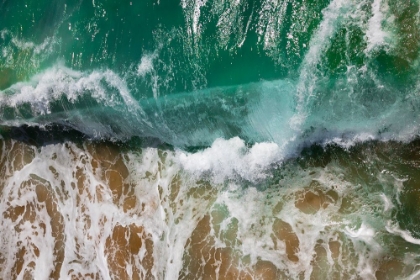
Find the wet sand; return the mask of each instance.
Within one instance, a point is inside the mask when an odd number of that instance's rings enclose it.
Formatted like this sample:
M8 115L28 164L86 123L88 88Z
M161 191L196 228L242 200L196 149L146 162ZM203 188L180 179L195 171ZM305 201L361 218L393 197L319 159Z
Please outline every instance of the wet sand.
M3 211L1 222L3 247L0 253L0 274L3 279L32 279L36 277L46 277L52 279L101 279L107 274L113 279L136 279L171 278L170 271L161 268L163 260L170 262L176 260L164 255L173 251L165 251L165 243L170 242L171 231L184 222L194 227L182 229L174 240L180 240L183 232L187 234L182 246L179 279L287 279L297 271L300 279L351 279L356 275L361 256L358 243L352 242L340 232L331 231L327 238L321 234L312 247L312 251L302 251L307 245L305 228L299 230L299 222L295 225L287 216L283 216L285 207L293 207L296 220L317 217L328 210L344 213L355 211L351 206L351 195L345 197L336 190L327 188L315 180L308 185L290 189L269 203L269 211L260 217L261 227L267 228L268 232L260 233L270 237L266 240L254 233L247 235L242 219L233 217L227 208L216 206L225 190L204 181L189 186L179 170L167 178L163 174L169 173L168 152L161 150L155 153L156 161L147 161L147 152L139 150L145 165L145 170L140 177L135 177L132 158L115 144L84 142L80 144L63 143L50 147L37 147L14 140L0 140L1 200ZM398 256L381 253L374 256L372 277L379 279L391 279L411 272ZM267 248L268 256L255 259L243 249L250 237L254 243L265 242L262 248ZM155 218L159 216L166 225L159 239L153 224L159 221ZM310 263L310 272L303 266Z

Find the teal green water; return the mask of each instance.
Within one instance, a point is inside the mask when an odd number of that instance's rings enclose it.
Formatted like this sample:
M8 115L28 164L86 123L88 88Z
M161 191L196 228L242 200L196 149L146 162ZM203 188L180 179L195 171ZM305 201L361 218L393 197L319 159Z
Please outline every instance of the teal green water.
M419 55L418 1L409 1L403 4L393 1L330 1L307 2L303 1L185 1L179 2L109 2L81 1L73 3L38 1L34 3L12 3L5 1L0 8L1 24L1 121L3 125L41 124L58 123L72 127L93 137L126 139L133 136L152 137L179 146L209 145L217 138L238 136L250 142L271 141L281 144L297 137L304 141L365 133L375 137L400 138L417 135Z
M152 243L138 252L126 270L140 269L145 279L195 279L195 276L226 279L417 279L420 274L417 268L420 255L419 137L420 133L420 2L416 0L238 0L52 1L0 1L0 135L1 139L0 172L1 208L14 200L18 208L31 200L34 190L17 194L14 188L26 186L20 178L33 178L51 186L51 197L55 197L59 213L68 218L63 224L73 226L74 212L66 212L74 199L62 199L56 187L60 186L84 201L85 206L76 205L74 209L90 209L90 218L102 225L63 233L67 238L96 233L100 227L133 224L141 227ZM66 252L61 277L68 277L73 271L90 273L99 279L118 277L103 248L111 234L105 228L93 245L87 241L80 246L66 241L71 253L83 248L85 256ZM122 211L117 203L98 199L95 194L76 194L74 186L81 184L87 191L102 184L111 190L106 195L115 196L118 178L126 188L132 187L137 201L148 199L138 212ZM3 250L20 259L12 244L27 237L17 231L12 240L4 234L4 228L18 222L4 214L0 236L5 240ZM8 259L0 254L0 275L20 275ZM117 159L102 158L94 152L102 146L115 152ZM36 275L43 274L28 264L31 259L24 251L25 267ZM151 249L154 260L149 268L141 261ZM102 209L114 209L114 215L105 211L106 222L99 219ZM105 177L98 176L95 160L101 163ZM93 263L72 270L73 263ZM224 270L221 258L228 259L229 269Z

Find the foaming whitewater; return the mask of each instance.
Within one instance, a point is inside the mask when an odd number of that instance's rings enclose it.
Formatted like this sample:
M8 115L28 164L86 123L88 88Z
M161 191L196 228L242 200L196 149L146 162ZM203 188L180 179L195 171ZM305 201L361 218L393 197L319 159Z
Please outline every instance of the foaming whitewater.
M51 114L51 103L65 97L70 103L74 103L83 96L90 92L92 98L98 103L107 106L115 108L124 104L126 110L136 106L136 101L131 97L127 88L123 80L116 74L111 71L97 72L93 72L88 75L84 73L67 68L59 64L43 73L36 76L28 83L18 83L4 91L1 101L4 106L11 107L18 107L26 103L31 105L32 114L37 115L44 115ZM112 94L112 88L115 88L118 94ZM100 83L105 81L106 85Z
M191 154L177 150L178 160L184 170L194 175L197 179L202 177L209 176L215 181L221 183L227 179L234 179L235 177L253 182L265 179L270 175L264 173L272 166L280 163L284 156L281 149L277 144L273 143L264 142L256 144L250 148L246 147L245 142L237 137L229 140L217 139L208 149Z
M12 126L28 125L44 127L53 124L58 124L78 130L93 138L127 140L134 136L154 138L178 147L209 146L218 138L230 139L237 136L249 143L264 142L273 142L293 153L309 143L320 143L342 138L344 142L370 134L374 139L395 140L410 140L418 136L418 88L416 80L418 76L418 64L413 60L404 62L400 56L408 53L414 55L416 44L404 45L405 33L413 30L397 32L399 15L387 1L375 1L371 3L364 1L350 2L334 0L319 11L320 21L316 28L311 28L311 38L301 37L306 43L297 67L288 75L275 79L228 85L208 85L209 81L189 87L186 80L184 89L174 84L181 73L177 73L172 60L174 48L169 45L178 40L187 45L203 41L201 34L210 28L206 22L197 23L202 16L200 12L209 3L184 1L181 6L184 10L188 29L184 38L180 30L160 31L156 33L154 50L146 52L135 62L119 70L106 67L75 70L67 65L67 61L56 62L51 66L30 77L28 81L19 81L0 91L1 125ZM269 6L264 1L257 21L255 8L239 2L231 7L231 17L235 18L246 11L250 12L246 29L255 19L258 23L256 31L261 37L258 41L280 40L272 38L268 28L264 33L261 28L267 25L283 30L284 14L275 25L267 10ZM17 44L17 39L7 39L13 34L6 30L2 34L6 46L13 46L21 52L27 49L34 49L32 57L44 50L49 43L48 38L38 46L31 42ZM188 60L198 59L195 65L202 70L191 70L190 76L211 75L204 73L209 61L202 61L201 54L184 53ZM390 74L393 70L410 71L402 74L405 82L398 82L398 74ZM225 32L227 27L219 21L216 32ZM281 5L276 3L276 9L285 12L283 5L292 5L286 1ZM223 13L217 5L211 10L215 14ZM47 57L51 55L52 49L44 52ZM290 31L288 37L292 38L294 33ZM383 74L381 68L388 69ZM263 49L270 48L265 44Z
M233 144L242 147L238 138L216 143L210 149L231 151L223 158L213 157L209 149L194 154L157 148L130 149L122 152L114 145L87 142L75 144L69 142L38 147L20 143L14 140L2 140L1 169L4 176L1 182L2 227L15 229L1 232L1 278L66 278L195 279L199 277L266 279L290 278L319 279L351 278L355 273L361 277L382 279L391 270L394 275L408 277L417 275L416 264L420 256L417 249L418 239L407 229L402 229L398 224L398 211L390 210L404 206L404 174L395 167L396 162L384 163L381 157L390 157L396 151L400 153L412 152L412 148L418 149L418 143L408 149L399 144L379 144L383 149L379 155L373 150L377 145L364 145L350 152L332 147L317 159L306 156L300 160L269 167L271 158L261 161L273 147L268 145L253 148L247 152L232 149ZM275 177L261 181L263 168ZM245 188L235 176L242 176L249 182ZM329 153L344 156L343 160L331 160ZM359 158L353 163L347 162L346 157ZM247 176L239 167L247 166ZM401 163L410 169L410 162ZM398 252L401 246L407 249Z
M420 276L419 162L420 22L419 1L362 0L321 0L316 3L290 0L222 1L203 0L120 2L81 1L73 3L41 0L24 3L6 1L0 4L0 239L0 279L416 279Z
M200 146L208 145L218 138L240 136L250 141L262 141L267 140L281 142L289 135L287 120L293 112L293 101L289 94L294 90L293 81L285 81L254 83L238 86L210 88L192 93L180 93L159 98L152 98L136 100L130 92L126 81L110 70L87 73L72 70L59 64L35 77L28 82L20 82L3 91L0 99L2 124L9 126L31 125L46 126L55 123L78 130L94 138L107 139L129 139L134 136L157 138L162 141L179 146ZM142 61L139 67L145 71L147 62ZM280 92L284 95L273 96ZM279 109L281 114L275 114Z

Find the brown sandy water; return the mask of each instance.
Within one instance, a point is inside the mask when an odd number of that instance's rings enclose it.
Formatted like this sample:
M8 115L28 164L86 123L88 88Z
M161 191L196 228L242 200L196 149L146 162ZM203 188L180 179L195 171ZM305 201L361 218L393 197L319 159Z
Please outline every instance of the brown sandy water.
M305 164L286 163L276 171L281 177L267 180L269 186L260 187L243 183L239 180L216 184L207 176L198 179L184 171L177 161L177 151L154 148L128 150L111 143L94 143L87 141L78 144L67 142L42 146L35 146L14 140L0 140L1 153L0 158L1 221L0 279L291 279L392 279L417 274L416 265L420 252L417 245L386 228L386 220L394 221L392 210L386 209L382 195L395 202L394 193L404 194L403 189L392 192L386 188L398 188L398 180L384 176L381 187L365 169L330 159L327 152L319 158L308 156ZM369 150L365 148L360 152L349 156L360 157L354 163L361 164ZM368 182L362 187L361 180Z

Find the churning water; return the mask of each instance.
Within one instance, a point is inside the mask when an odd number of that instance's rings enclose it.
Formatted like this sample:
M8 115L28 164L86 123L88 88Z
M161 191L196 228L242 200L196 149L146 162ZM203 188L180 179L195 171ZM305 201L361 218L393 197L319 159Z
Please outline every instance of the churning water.
M0 242L0 279L420 279L420 271L420 19L420 1L372 0L229 0L62 1L0 1Z

